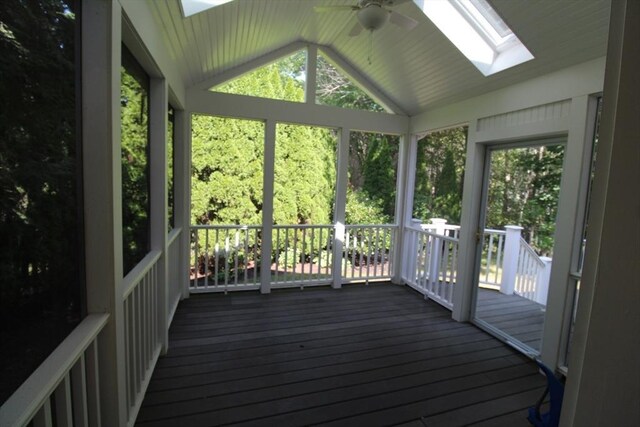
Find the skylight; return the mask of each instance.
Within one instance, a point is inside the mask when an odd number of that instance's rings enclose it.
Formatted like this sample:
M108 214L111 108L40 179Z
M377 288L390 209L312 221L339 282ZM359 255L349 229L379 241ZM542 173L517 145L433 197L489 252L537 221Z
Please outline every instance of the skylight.
M186 18L214 7L215 7L229 2L233 0L180 0L184 17Z
M413 1L453 44L486 76L491 75L535 58L486 0L448 0L444 1L424 0Z

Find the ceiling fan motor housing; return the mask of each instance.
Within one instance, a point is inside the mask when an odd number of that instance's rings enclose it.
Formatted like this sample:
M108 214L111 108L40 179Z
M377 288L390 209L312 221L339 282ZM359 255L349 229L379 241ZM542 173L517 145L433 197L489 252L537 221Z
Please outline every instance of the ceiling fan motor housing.
M373 2L367 2L357 13L357 19L364 28L372 31L381 28L389 19L389 11L383 8L380 3L372 1Z

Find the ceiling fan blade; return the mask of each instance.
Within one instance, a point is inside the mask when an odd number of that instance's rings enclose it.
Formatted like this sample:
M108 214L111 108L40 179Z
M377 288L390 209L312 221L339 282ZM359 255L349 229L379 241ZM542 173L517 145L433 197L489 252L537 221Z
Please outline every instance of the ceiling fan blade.
M357 10L360 8L357 6L314 6L314 11L317 12L323 13L324 12L331 12L348 11Z
M348 34L350 37L354 37L360 34L363 29L362 25L358 22L357 21Z
M390 15L389 20L396 25L405 29L410 30L414 28L418 23L416 20L407 16L394 11L391 11Z

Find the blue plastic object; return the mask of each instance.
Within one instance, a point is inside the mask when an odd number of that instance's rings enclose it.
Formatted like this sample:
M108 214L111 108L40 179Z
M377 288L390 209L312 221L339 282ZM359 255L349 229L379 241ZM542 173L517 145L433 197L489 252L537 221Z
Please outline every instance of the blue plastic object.
M534 360L546 376L547 382L547 388L535 406L530 407L528 411L528 419L531 424L537 427L557 427L559 423L564 391L564 386L552 371L538 359ZM540 413L540 408L548 393L550 396L550 410L544 414Z

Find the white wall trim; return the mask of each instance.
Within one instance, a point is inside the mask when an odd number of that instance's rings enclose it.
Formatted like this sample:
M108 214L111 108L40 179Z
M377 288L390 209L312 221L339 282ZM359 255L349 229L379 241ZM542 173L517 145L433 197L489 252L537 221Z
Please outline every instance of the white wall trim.
M450 127L479 118L530 108L535 106L548 104L582 95L587 95L602 92L605 58L599 58L594 60L573 66L495 91L459 102L427 110L423 113L411 117L411 133L417 133Z

